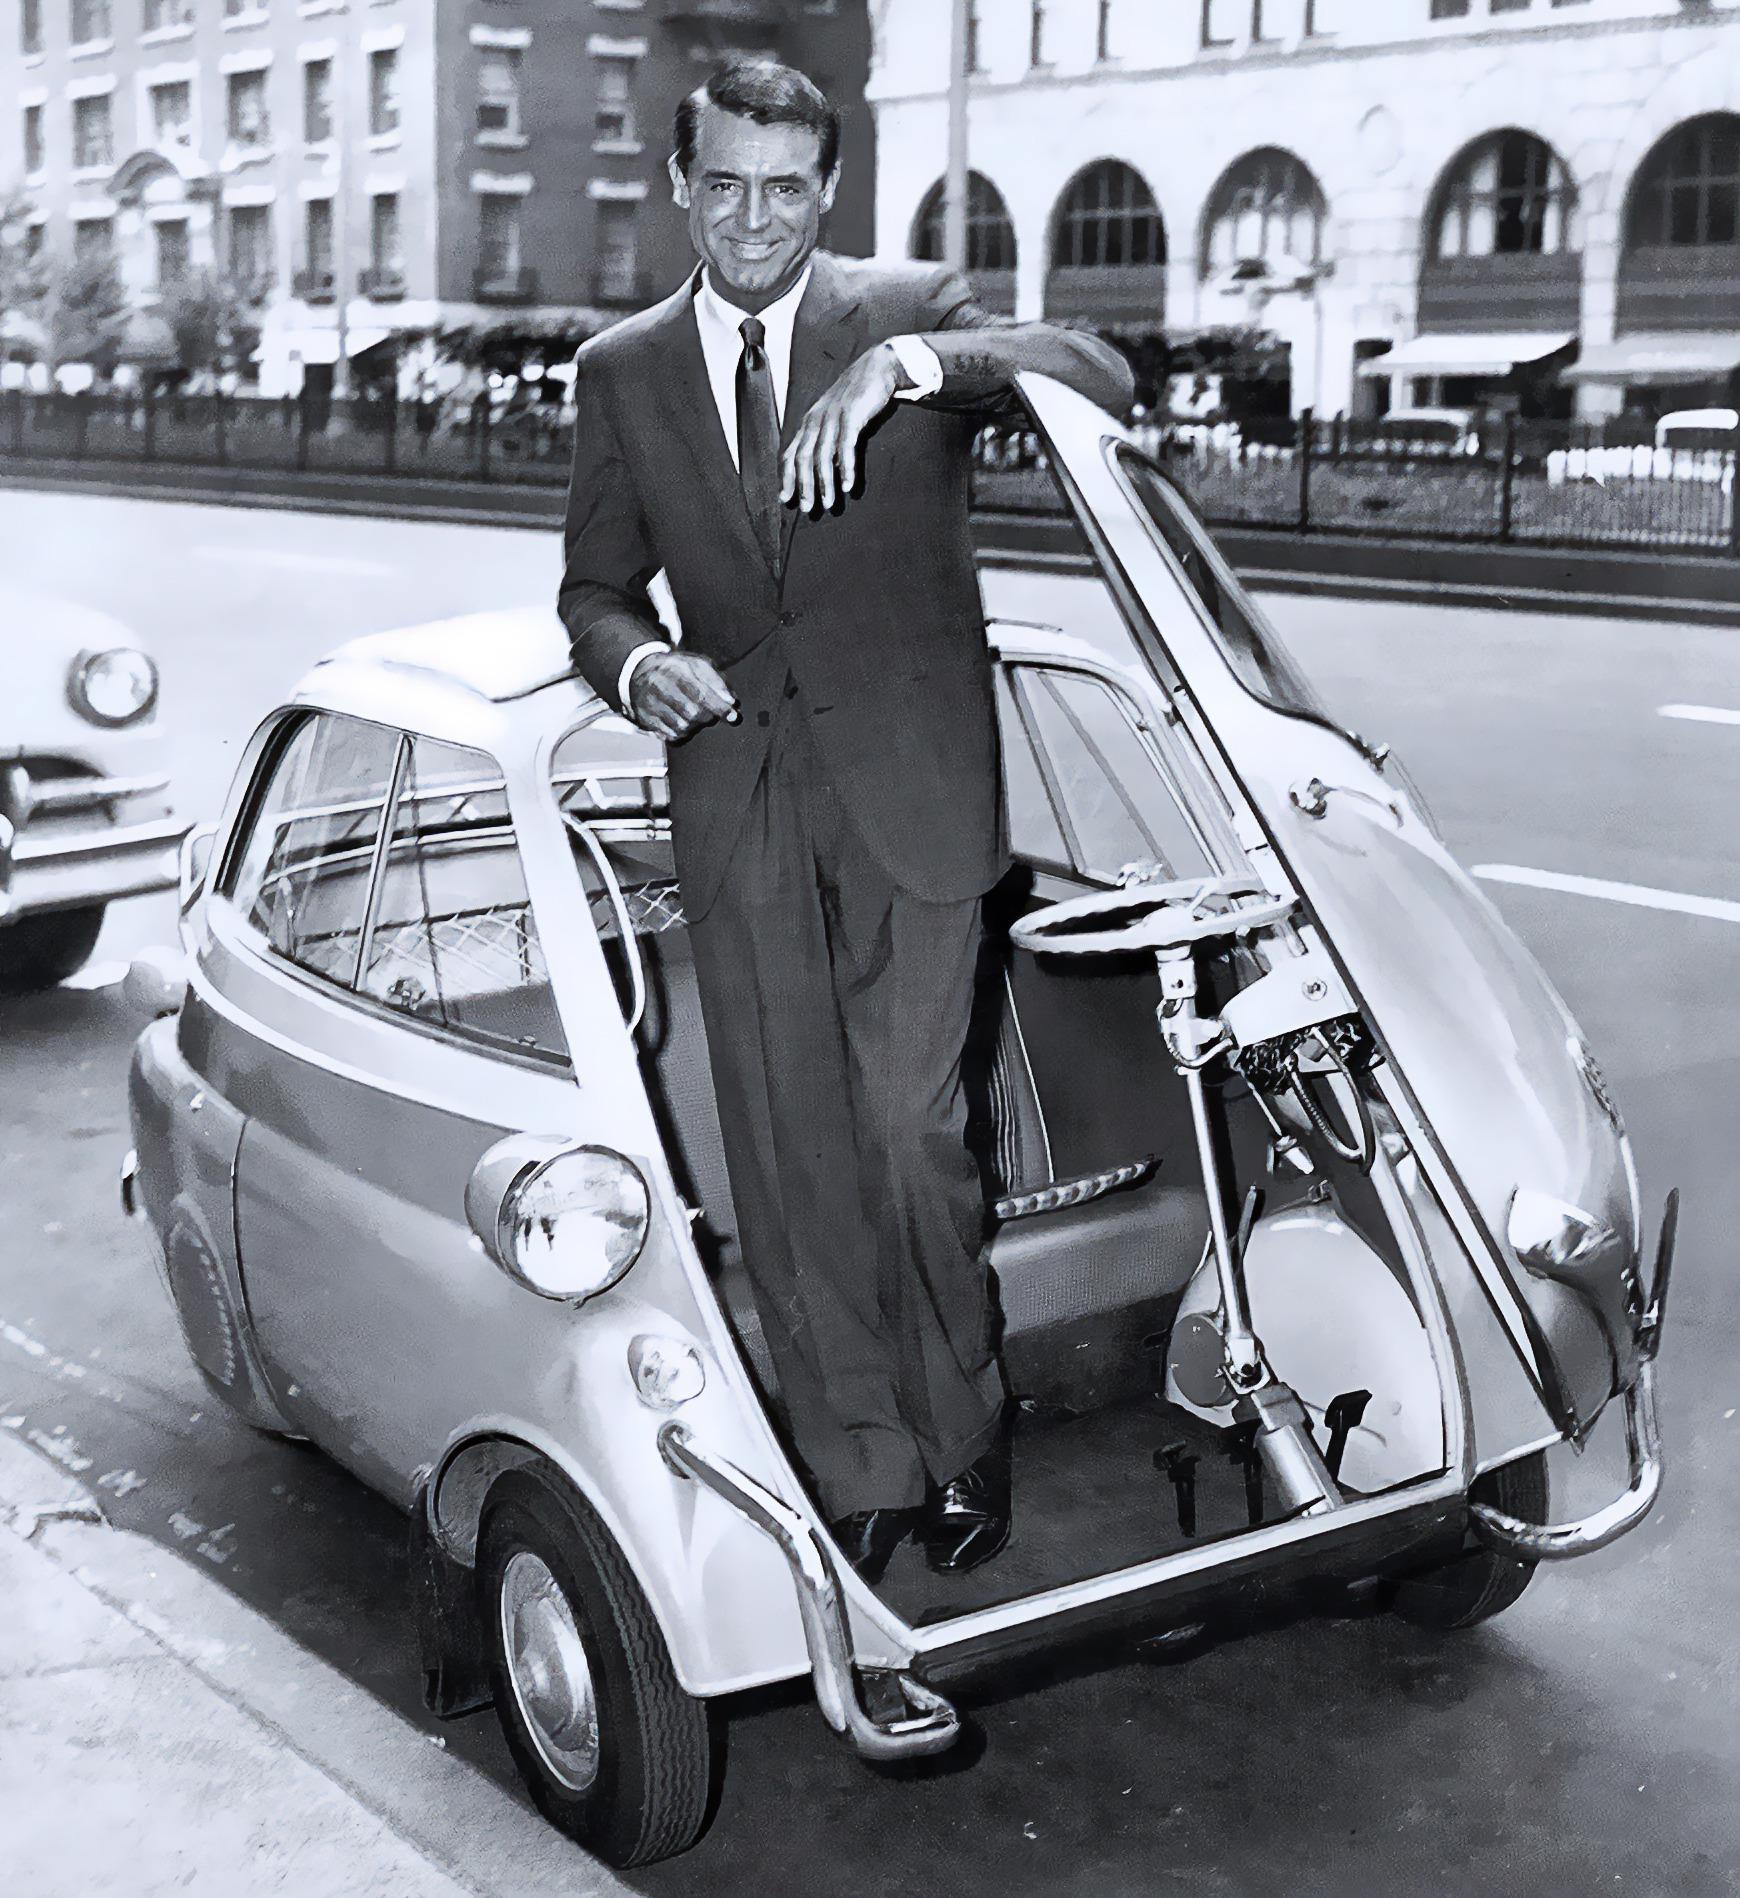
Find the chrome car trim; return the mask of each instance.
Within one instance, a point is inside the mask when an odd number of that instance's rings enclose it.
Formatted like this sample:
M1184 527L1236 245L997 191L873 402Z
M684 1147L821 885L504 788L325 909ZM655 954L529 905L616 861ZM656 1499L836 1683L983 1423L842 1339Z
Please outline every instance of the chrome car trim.
M38 838L21 831L12 849L16 864L60 864L171 845L178 846L188 827L178 819L164 819L138 825ZM171 878L151 887L170 887Z
M959 1734L960 1718L951 1703L905 1673L895 1674L901 1694L913 1712L905 1718L879 1719L864 1709L856 1683L846 1617L833 1567L814 1533L803 1517L729 1462L700 1451L686 1427L671 1420L660 1429L657 1442L666 1462L677 1474L700 1483L774 1541L788 1562L796 1589L818 1703L830 1727L848 1737L861 1756L882 1761L931 1755L949 1747Z
M18 781L14 793L18 803L18 819L21 823L38 814L58 814L95 809L108 804L167 791L170 779L165 775L104 778L86 777L35 779L24 765L13 766L13 776Z
M1578 1520L1556 1525L1534 1525L1486 1503L1470 1503L1470 1524L1478 1538L1492 1548L1532 1561L1569 1559L1601 1549L1638 1525L1656 1504L1662 1486L1664 1466L1656 1404L1653 1359L1644 1358L1632 1385L1623 1393L1630 1474L1627 1490L1602 1508Z

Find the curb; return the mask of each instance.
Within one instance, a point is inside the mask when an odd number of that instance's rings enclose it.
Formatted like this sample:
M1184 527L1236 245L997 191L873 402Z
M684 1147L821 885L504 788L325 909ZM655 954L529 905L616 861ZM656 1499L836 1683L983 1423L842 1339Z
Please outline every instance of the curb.
M111 1527L90 1492L56 1464L0 1428L0 1532L16 1537L31 1559L56 1572L55 1588L74 1584L154 1650L153 1665L172 1664L180 1676L171 1693L191 1704L189 1727L196 1731L202 1709L216 1723L242 1716L271 1756L317 1775L334 1797L383 1838L383 1874L402 1881L408 1858L427 1867L424 1885L490 1897L626 1898L629 1889L542 1820L518 1795L450 1751L441 1735L420 1730L176 1553L133 1531ZM247 1816L268 1827L274 1814L266 1807ZM403 1884L355 1887L398 1894Z

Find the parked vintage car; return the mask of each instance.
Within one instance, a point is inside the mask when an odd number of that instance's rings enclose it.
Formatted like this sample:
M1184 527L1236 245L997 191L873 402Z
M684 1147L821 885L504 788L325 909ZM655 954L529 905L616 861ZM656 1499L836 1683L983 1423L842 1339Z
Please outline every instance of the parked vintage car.
M1514 1602L1540 1561L1603 1546L1644 1516L1662 1480L1652 1382L1674 1219L1648 1267L1630 1145L1595 1057L1548 982L1445 849L1398 765L1330 720L1175 488L1110 419L1058 385L1032 379L1023 394L1104 577L1096 639L1037 625L991 627L1017 869L996 900L1009 954L984 997L982 1139L1016 1424L1016 1529L1001 1557L967 1576L936 1577L908 1547L874 1588L838 1558L781 1433L777 1387L742 1269L672 848L663 753L574 679L553 618L490 614L356 640L316 667L250 741L206 866L184 889L185 967L139 966L134 993L159 1012L135 1052L124 1201L153 1236L191 1354L215 1391L261 1428L305 1436L408 1511L428 1702L443 1715L493 1704L535 1801L554 1822L617 1865L681 1851L704 1827L723 1696L807 1673L826 1721L876 1761L938 1752L958 1734L950 1681L1110 1622L1160 1633L1196 1625L1258 1581L1363 1584L1427 1625L1462 1628ZM1545 1456L1618 1404L1629 1432L1630 1483L1593 1516L1551 1521Z
M82 968L94 948L110 901L175 886L177 849L187 826L172 815L163 739L155 721L159 692L157 667L125 625L93 609L0 584L0 623L5 629L5 695L0 710L0 993L50 987Z

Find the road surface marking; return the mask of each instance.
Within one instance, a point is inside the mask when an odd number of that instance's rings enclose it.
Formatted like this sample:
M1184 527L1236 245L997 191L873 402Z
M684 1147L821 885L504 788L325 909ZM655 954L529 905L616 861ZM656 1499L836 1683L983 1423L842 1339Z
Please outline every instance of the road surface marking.
M1740 710L1721 707L1676 703L1661 706L1658 713L1664 717L1690 721L1726 725L1740 725Z
M1472 875L1484 880L1594 897L1640 907L1740 923L1740 901L1700 896L1650 887L1506 864L1473 865Z
M392 577L398 569L379 561L339 555L297 552L289 549L234 547L219 545L200 545L191 550L196 557L211 560L230 561L248 565L282 566L300 571L321 570L333 573L357 574L375 577Z

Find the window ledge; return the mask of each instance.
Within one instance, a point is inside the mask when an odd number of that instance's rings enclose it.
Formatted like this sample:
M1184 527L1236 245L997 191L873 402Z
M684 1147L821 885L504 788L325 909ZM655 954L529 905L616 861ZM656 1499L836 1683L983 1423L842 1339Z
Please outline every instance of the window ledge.
M477 146L492 149L526 149L531 141L525 133L494 130L480 130L475 133L474 142Z
M140 31L139 40L141 45L152 46L193 38L194 28L192 22L182 22Z
M347 10L347 0L299 0L298 13L305 17Z
M370 134L366 140L366 148L370 151L381 151L397 148L402 142L402 131Z
M645 151L645 142L638 138L615 138L607 137L595 139L590 147L594 154L614 156L637 156Z
M46 167L40 167L36 170L25 172L22 182L26 188L38 188L46 184L48 177Z
M110 37L69 46L68 59L78 59L96 57L112 53L115 45L114 38Z
M75 165L69 173L70 181L75 184L87 184L103 181L112 175L114 167L112 162L94 164L81 166Z
M303 148L305 156L321 158L329 158L335 155L337 150L336 138L329 136L318 140L305 141Z
M272 163L276 155L276 148L270 144L240 145L233 142L226 146L220 162L220 169L227 172L242 168Z
M256 9L251 11L224 17L221 24L224 31L248 28L268 23L270 16L265 9Z

